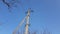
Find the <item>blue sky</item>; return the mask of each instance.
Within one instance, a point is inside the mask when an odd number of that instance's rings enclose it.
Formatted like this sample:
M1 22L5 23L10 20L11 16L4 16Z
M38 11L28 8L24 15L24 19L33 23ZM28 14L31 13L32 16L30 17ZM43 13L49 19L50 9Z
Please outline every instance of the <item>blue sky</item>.
M46 29L47 30L53 34L60 34L60 0L22 0L22 2L17 8L15 7L13 8L11 13L9 12L8 11L7 6L3 3L0 1L0 23L2 23L2 25L0 25L0 34L12 34L13 31L16 27L26 15L25 13L28 9L30 7L33 11L34 9L34 13L31 13L30 24L32 25L28 28L32 31L40 31L38 33L40 34L40 32ZM22 28L21 26L20 30L24 30L24 25L22 25Z

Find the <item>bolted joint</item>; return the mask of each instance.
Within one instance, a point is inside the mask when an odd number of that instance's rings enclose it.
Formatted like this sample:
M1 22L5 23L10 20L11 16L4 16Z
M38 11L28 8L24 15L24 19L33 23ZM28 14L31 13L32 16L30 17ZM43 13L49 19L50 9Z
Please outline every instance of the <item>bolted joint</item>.
M30 24L26 24L25 26L28 26L26 25L30 26Z

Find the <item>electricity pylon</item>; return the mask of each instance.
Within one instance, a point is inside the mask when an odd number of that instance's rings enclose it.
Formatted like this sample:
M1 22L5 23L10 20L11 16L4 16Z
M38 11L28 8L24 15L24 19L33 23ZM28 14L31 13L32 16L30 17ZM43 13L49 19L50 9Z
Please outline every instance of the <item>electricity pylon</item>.
M25 17L17 27L13 32L13 34L17 34L16 33L22 25L26 19L26 21L25 32L24 34L28 34L29 28L29 21L31 9L28 9L26 17Z
M30 13L30 9L28 9L26 20L26 25L25 30L25 34L28 34L29 24Z

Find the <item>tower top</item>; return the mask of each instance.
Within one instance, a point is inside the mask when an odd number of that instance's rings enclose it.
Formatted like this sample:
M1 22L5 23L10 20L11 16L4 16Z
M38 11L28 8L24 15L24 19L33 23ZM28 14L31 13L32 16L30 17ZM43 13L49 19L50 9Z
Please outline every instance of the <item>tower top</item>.
M29 7L26 13L27 14L28 13L35 12L30 8Z

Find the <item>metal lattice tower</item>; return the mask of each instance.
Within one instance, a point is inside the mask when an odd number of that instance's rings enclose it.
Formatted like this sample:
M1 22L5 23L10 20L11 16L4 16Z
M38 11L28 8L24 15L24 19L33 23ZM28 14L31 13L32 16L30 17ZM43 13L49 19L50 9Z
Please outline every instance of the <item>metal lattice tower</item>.
M24 34L30 34L28 33L29 31L29 23L30 15L31 9L29 8L27 12L27 15L21 22L16 28L13 32L13 34L17 34L16 33L22 25L26 19L26 21L25 32Z
M25 34L28 34L29 28L29 23L30 13L30 9L28 9L28 12L26 20L26 25L25 30Z

